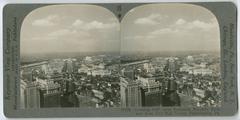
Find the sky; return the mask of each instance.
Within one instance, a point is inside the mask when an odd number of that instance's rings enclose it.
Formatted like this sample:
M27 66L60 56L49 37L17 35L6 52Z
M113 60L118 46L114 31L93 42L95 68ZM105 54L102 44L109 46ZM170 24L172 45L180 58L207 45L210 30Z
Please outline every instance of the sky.
M128 52L143 51L148 52L171 51L171 52L178 51L220 51L220 36L218 24L216 17L212 13L206 9L202 7L194 5L188 4L150 4L148 5L141 6L133 9L125 15L122 21L121 28L121 48L122 52Z
M220 36L218 23L215 17L211 12L204 8L199 6L188 4L176 4L172 3L170 4L151 4L145 5L131 9L123 18L120 24L114 15L108 10L102 7L91 5L53 5L39 8L33 11L24 19L21 30L21 46L20 48L21 54L35 54L39 53L43 54L48 53L89 52L120 52L124 53L140 51L149 52L174 51L220 51Z
M21 30L21 54L35 54L42 53L40 54L50 53L87 52L119 52L120 47L119 42L120 29L120 25L116 17L108 10L102 7L91 5L53 5L51 6L43 7L36 9L29 14L25 18Z

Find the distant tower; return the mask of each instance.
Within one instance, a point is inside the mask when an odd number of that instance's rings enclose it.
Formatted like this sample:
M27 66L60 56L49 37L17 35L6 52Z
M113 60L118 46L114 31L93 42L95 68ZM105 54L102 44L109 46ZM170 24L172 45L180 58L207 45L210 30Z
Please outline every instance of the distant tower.
M69 73L69 74L73 73L73 61L69 59L67 62L67 73Z
M62 72L65 73L65 77L70 78L72 77L72 73L74 72L73 63L74 62L70 59L68 59L64 61L64 66L63 64Z
M169 69L170 73L173 73L171 74L175 73L176 70L175 61L172 57L172 59L169 59Z

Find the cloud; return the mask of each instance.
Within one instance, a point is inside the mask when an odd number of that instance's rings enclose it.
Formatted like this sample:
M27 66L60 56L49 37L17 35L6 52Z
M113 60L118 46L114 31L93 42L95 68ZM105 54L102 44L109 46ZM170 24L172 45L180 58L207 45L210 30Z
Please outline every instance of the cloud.
M162 28L164 29L159 29L154 31L149 34L153 35L166 34L172 33L173 34L174 34L180 31L178 29L166 28Z
M196 21L193 21L189 23L188 22L188 26L186 26L190 28L188 29L199 28L206 31L213 29L211 28L216 28L217 27L217 23L215 22L205 22L198 20L194 20Z
M116 25L114 23L106 24L105 24L101 22L96 21L92 21L92 22L86 24L85 27L87 30L96 29L106 29L114 27Z
M48 16L45 18L40 19L36 20L35 19L32 23L33 26L46 26L44 27L48 26L52 26L56 25L56 20L60 18L56 15L51 15L49 16Z
M218 27L217 22L216 20L210 20L209 22L205 22L200 20L196 20L189 22L185 21L187 20L182 19L178 19L175 23L176 24L171 25L170 28L180 29L185 30L190 30L197 29L207 31L211 30Z
M176 22L177 25L181 25L186 23L187 22L183 19L178 19Z
M179 30L170 28L161 28L163 29L158 29L146 34L147 35L141 35L133 36L132 39L139 40L146 40L155 39L159 36L162 35L166 34L164 35L169 34L176 34L181 33Z
M218 27L216 20L211 20L208 22L206 22L198 20L194 20L189 22L183 19L178 19L173 23L167 26L168 27L159 28L149 32L142 35L138 35L130 37L129 35L127 38L128 39L141 40L150 40L158 38L165 37L169 37L173 36L184 37L190 36L198 34L204 34L205 36L208 34L216 31Z
M61 37L67 36L71 36L75 33L67 29L61 29L56 31L51 32L48 34L44 36L36 36L31 39L36 40L42 40L40 41L44 40L42 41L46 40L48 41L51 40L56 40Z
M128 36L124 37L124 39L129 40L147 40L156 38L156 35L149 34L147 35L140 35L132 36Z
M74 21L72 25L73 27L78 28L83 30L87 30L102 29L108 29L113 28L117 26L117 23L111 22L113 23L106 23L100 22L95 20L90 22L82 22L84 21L77 19L79 20Z
M72 35L78 33L75 31L71 31L68 29L61 29L56 31L55 31L49 34L48 36L57 37L61 36Z
M76 26L81 26L83 23L83 21L82 21L78 19L79 20L73 21L75 22L71 25Z
M159 14L152 14L146 17L140 18L139 18L134 21L135 24L148 25L155 25L160 23L158 22L162 19L167 17L168 16L164 16Z

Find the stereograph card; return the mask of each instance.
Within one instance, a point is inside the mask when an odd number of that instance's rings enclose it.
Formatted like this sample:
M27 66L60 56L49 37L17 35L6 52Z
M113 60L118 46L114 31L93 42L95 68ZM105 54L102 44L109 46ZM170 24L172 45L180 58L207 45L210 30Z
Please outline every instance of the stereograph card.
M9 4L4 7L3 16L3 52L4 69L3 73L4 79L4 112L7 117L121 117L166 116L227 116L234 115L237 111L237 22L237 9L233 2L225 2L163 3L89 3L61 4Z

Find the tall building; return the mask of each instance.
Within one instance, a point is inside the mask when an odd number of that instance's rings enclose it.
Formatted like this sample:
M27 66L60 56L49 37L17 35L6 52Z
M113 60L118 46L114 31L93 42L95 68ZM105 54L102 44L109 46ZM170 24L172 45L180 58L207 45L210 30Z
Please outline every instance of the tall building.
M121 85L120 91L121 93L121 106L124 107L137 107L142 106L142 95L143 89L141 87L141 83L139 81L131 80L130 79L121 77L120 83Z
M71 59L67 59L64 61L64 65L62 71L66 73L70 73L69 74L73 73L73 61Z
M135 76L135 69L134 68L130 68L126 67L128 68L124 68L122 72L123 72L123 76L124 76L131 80L135 80L136 79Z
M155 79L151 77L143 78L139 77L138 80L141 82L142 86L142 106L161 106L162 104L162 84L160 82L156 81L155 80Z
M23 80L21 78L20 83L20 109L22 109L26 108L26 91L27 83Z
M159 91L149 92L145 92L143 93L143 97L142 102L143 100L143 105L141 106L162 106L162 93L159 89Z
M142 89L139 82L137 81L132 81L134 82L130 82L127 87L128 97L128 102L127 100L128 105L126 106L131 107L137 107L142 106Z
M170 73L175 73L176 69L176 66L174 58L170 58L172 59L169 59L169 69Z
M123 107L127 107L127 101L128 91L127 93L128 81L124 79L127 79L122 77L120 79L120 94L121 98L120 96L121 102L121 106Z
M163 97L163 103L162 101L163 106L180 106L181 104L180 97L177 92L177 87L178 87L176 82L175 79L171 73L171 77L169 81L168 79L167 85L167 89Z
M171 58L167 58L165 68L164 66L164 71L167 72L172 73L170 74L174 74L179 70L178 59L178 58L169 57Z
M187 56L186 58L186 62L188 65L192 65L194 62L194 57L192 56Z
M61 96L60 89L60 84L56 83L55 83L52 81L48 81L46 85L45 86L41 88L40 93L40 102L41 100L40 106L43 107L60 107L60 94Z
M73 73L73 62L70 60L68 60L67 63L67 73Z
M62 107L78 107L79 105L79 100L78 100L79 98L76 93L75 90L76 92L76 87L77 87L76 83L71 80L72 79L69 79L65 80L65 85L63 86L65 90L64 89L63 96L61 96L61 103L60 103Z
M38 83L36 82L32 82L28 84L26 88L26 108L40 108L40 92L39 87L40 87Z

